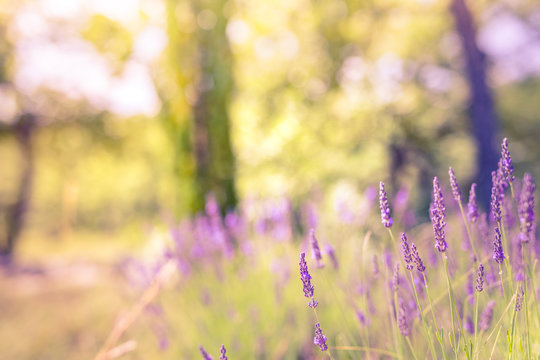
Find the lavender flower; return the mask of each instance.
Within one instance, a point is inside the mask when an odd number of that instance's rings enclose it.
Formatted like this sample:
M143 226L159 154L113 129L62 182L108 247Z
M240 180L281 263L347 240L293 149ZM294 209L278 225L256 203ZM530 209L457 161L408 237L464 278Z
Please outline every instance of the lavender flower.
M482 313L478 324L479 329L483 331L487 331L489 329L493 316L493 310L495 305L495 301L491 299L487 304Z
M423 272L425 271L425 267L418 253L417 248L413 242L411 245L411 254L414 262L419 272Z
M446 208L445 210L444 200L437 176L433 178L433 201L430 212L432 224L435 236L435 248L440 252L445 252L447 248L447 244L445 238L445 229L446 225L445 216Z
M495 229L495 238L493 244L493 258L497 263L501 264L505 258L504 252L502 247L501 236L501 231L498 225Z
M468 217L471 222L474 223L476 222L479 216L477 203L476 188L477 184L473 183L471 186L469 194L468 209Z
M390 228L393 224L393 220L390 215L390 211L387 196L385 189L385 184L382 182L380 182L379 198L381 214L381 219L382 223L386 228Z
M392 285L394 292L397 292L399 285L399 264L397 261L394 266L392 280Z
M221 355L220 356L219 360L228 360L228 357L226 355L226 349L224 345L222 343L220 350Z
M524 297L524 290L522 285L520 285L519 289L516 296L515 310L518 312L520 311L523 303Z
M503 180L499 171L492 171L492 182L491 205L491 217L497 222L501 222L502 216L501 209L504 191L503 184Z
M315 231L312 227L312 229L310 229L309 238L312 249L313 258L316 260L318 269L319 268L323 268L325 265L322 261L321 251L320 250L317 238L315 236Z
M413 261L412 257L407 238L405 234L406 233L401 233L401 253L404 259L405 265L407 270L412 270L413 268Z
M315 301L313 297L314 293L314 287L311 283L311 276L308 271L307 264L305 260L305 253L300 253L300 263L299 261L300 268L300 275L303 285L303 289L305 297L312 299L308 304L308 306L314 308L319 304Z
M503 172L508 182L513 182L515 178L513 174L514 171L511 157L510 153L508 149L508 143L507 138L504 138L501 145L501 154L502 166Z
M405 306L405 304L402 298L399 298L399 306L397 318L398 323L398 327L400 331L403 336L408 336L410 333L410 329L408 324L407 313L408 312Z
M521 242L528 242L534 237L535 229L535 215L534 211L535 203L534 195L535 189L535 184L533 178L529 173L524 173L523 184L519 202L518 210L521 227L521 231L520 238Z
M475 287L477 292L482 292L483 290L484 278L483 280L484 274L484 268L482 264L480 263L478 267L477 275L476 280L476 285Z
M315 327L316 327L314 340L314 344L319 346L319 347L321 351L325 351L329 348L328 347L326 343L327 339L325 335L324 335L322 331L319 323L316 323Z
M209 355L201 345L199 348L199 349L202 355L203 359L204 360L213 360L212 356Z
M452 189L452 193L455 200L459 203L461 202L461 198L462 194L458 184L457 181L454 171L451 166L449 168L450 184Z
M359 321L362 326L364 326L368 325L368 321L363 311L361 310L357 310L356 313L356 317L358 321Z
M326 243L324 247L326 253L330 259L335 270L338 270L339 268L339 264L337 258L335 254L335 250L334 249L330 244Z

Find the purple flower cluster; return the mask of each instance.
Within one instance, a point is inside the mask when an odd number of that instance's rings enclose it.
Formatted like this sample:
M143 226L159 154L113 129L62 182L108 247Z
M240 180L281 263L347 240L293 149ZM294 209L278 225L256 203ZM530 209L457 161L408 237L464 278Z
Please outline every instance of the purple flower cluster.
M522 285L520 285L518 290L516 296L515 310L518 312L521 310L524 298L524 290Z
M483 291L484 279L484 268L482 264L480 263L478 267L476 281L476 285L475 287L477 292L481 292Z
M211 357L201 345L199 348L199 349L203 358L203 360L213 360L212 355Z
M309 233L309 239L312 249L313 258L316 260L318 268L322 268L326 265L322 262L322 257L318 241L316 237L315 236L315 230L312 228Z
M433 200L430 211L432 225L435 236L435 248L440 252L445 252L447 248L445 233L446 222L445 217L446 210L443 197L442 191L437 177L434 177L433 182Z
M410 335L410 328L408 323L408 319L407 315L408 311L405 306L405 303L402 298L399 298L398 311L397 317L398 325L400 332L403 336L406 336Z
M397 293L399 286L400 282L399 271L399 262L396 262L393 269L392 283L392 287L395 293L396 291Z
M316 323L315 327L315 331L314 344L319 346L319 347L321 351L325 351L329 348L328 347L326 343L327 339L325 335L324 335L322 331L319 323Z
M340 269L339 268L339 263L336 256L334 248L330 244L326 243L324 247L326 253L330 259L332 263L333 268L336 270Z
M303 289L305 297L312 299L308 304L309 307L315 308L318 303L313 299L314 291L314 287L311 283L311 276L309 273L306 261L305 260L305 253L302 252L300 255L300 260L299 264L300 268L300 277L303 284Z
M513 182L515 178L513 172L514 174L514 170L510 153L508 149L508 143L507 138L504 138L501 145L501 160L503 173L505 177L507 182Z
M412 270L414 266L413 265L413 260L411 252L406 235L404 234L406 233L401 233L401 253L403 257L405 264L407 270Z
M411 252L413 259L414 262L419 272L423 272L425 271L425 267L418 253L416 245L413 242L411 245Z
M493 243L493 258L496 262L500 264L504 261L505 257L502 245L501 237L502 238L500 227L498 225L495 229L495 237Z
M449 173L451 189L452 189L452 193L454 198L458 203L461 202L461 198L462 194L455 175L454 171L451 166L450 168L449 166Z
M391 218L389 205L388 202L387 194L385 190L385 184L382 182L380 182L379 198L381 214L381 219L382 223L386 228L390 228L391 227L393 223L393 219Z
M536 223L535 220L535 198L534 200L535 184L531 174L525 173L524 175L518 210L521 227L520 241L525 242L529 242L530 240L534 240Z
M502 218L502 212L501 210L504 197L504 193L505 183L501 169L496 170L498 171L492 171L492 181L491 204L491 218L496 222L500 223Z
M226 355L226 349L224 345L222 343L220 350L220 356L219 360L228 360L228 357Z
M468 207L468 219L473 223L475 223L479 217L478 210L476 191L476 186L478 185L474 182L471 186L469 194Z

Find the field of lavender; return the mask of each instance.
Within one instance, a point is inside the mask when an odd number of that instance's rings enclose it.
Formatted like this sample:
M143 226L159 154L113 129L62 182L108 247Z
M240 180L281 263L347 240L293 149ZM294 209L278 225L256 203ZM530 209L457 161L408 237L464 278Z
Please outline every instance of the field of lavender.
M277 359L533 359L540 353L540 312L537 299L536 269L537 257L534 193L535 183L529 174L515 175L507 143L504 139L498 168L492 174L491 208L484 213L476 202L476 185L472 184L467 200L451 167L448 176L435 177L429 215L431 222L416 224L407 206L407 192L400 191L393 196L381 181L377 206L376 189L368 189L356 209L341 208L325 218L321 216L316 202L306 203L297 212L287 199L244 202L239 211L221 218L216 202L209 197L205 214L171 227L163 238L163 255L146 265L139 260L126 262L124 269L144 293L136 306L117 321L98 358L109 359L133 350L138 339L129 340L129 326L140 317L149 319L166 358Z

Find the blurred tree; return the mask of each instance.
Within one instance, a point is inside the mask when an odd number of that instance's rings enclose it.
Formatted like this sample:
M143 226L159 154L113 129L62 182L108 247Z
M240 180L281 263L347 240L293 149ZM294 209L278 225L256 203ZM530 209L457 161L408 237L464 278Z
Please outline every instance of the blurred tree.
M5 133L11 133L16 139L19 145L22 161L22 172L15 202L9 207L6 213L6 230L5 241L0 250L0 259L3 263L7 264L11 263L14 251L24 225L30 201L34 172L34 168L35 158L33 148L33 135L36 124L36 116L30 113L26 113L17 117L16 121L12 124L8 125L1 125L0 132Z
M232 57L226 35L225 1L205 1L181 2L174 0L167 0L167 29L169 37L167 69L162 75L170 80L159 88L163 101L163 121L175 145L176 151L176 167L179 184L179 210L180 214L195 213L204 209L205 196L213 192L223 210L236 206L235 180L235 163L230 138L228 107L233 87L232 68Z
M451 6L452 12L454 16L456 29L460 37L466 64L467 78L470 90L469 99L469 115L472 127L472 131L476 140L477 152L477 166L476 181L478 185L478 195L485 208L489 208L491 190L491 172L497 168L498 155L494 148L495 135L498 129L498 125L492 93L487 83L486 76L485 56L480 50L476 42L476 31L473 18L464 0L453 0Z

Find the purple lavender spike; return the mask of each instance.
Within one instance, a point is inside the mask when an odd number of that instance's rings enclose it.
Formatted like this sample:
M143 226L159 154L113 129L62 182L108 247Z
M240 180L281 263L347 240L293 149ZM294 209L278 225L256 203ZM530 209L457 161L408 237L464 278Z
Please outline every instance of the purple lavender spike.
M324 247L326 253L330 259L335 270L338 270L339 268L339 263L336 256L334 248L330 244L326 243Z
M502 245L501 238L502 237L500 229L498 225L495 229L495 238L493 244L493 258L497 263L501 264L505 258L505 257Z
M522 285L520 285L516 298L515 309L518 313L520 311L523 303L524 297L524 290Z
M209 355L201 345L199 348L199 349L201 353L204 360L213 360L212 356Z
M361 310L357 310L356 313L356 317L358 321L359 321L362 326L364 326L368 325L368 319L366 318L365 313Z
M476 280L476 285L475 287L477 292L482 292L483 290L484 278L483 280L484 274L484 268L482 264L480 263L478 267L477 275Z
M316 323L315 327L316 327L314 340L314 344L319 346L319 347L321 351L325 351L329 348L328 347L326 343L327 339L325 335L324 335L322 331L319 323Z
M397 319L398 323L398 327L400 331L403 336L408 336L410 333L410 329L408 323L407 314L408 312L405 306L405 303L401 297L399 299L399 305Z
M396 262L394 266L393 273L392 282L392 286L395 293L398 289L400 281L399 276L399 262Z
M482 313L478 324L479 330L483 331L487 331L490 327L493 316L493 310L496 304L494 300L490 300L487 304Z
M306 261L305 260L305 253L302 252L300 256L300 263L299 261L300 269L300 275L303 285L303 289L305 297L311 299L307 306L314 308L319 304L315 301L313 297L314 293L314 287L311 283L311 276L309 273Z
M491 216L497 223L501 222L502 214L501 210L504 193L503 180L499 171L492 171L492 182L491 205Z
M419 272L423 272L425 271L425 267L418 253L416 245L413 242L411 245L411 254L414 262Z
M461 202L461 198L462 194L455 175L454 171L451 166L450 168L449 166L449 173L451 189L452 189L452 193L454 198L458 203Z
M388 201L387 195L385 189L385 184L382 182L380 182L379 198L381 214L381 219L382 223L386 228L390 228L393 224L393 220L390 215L390 211Z
M222 343L220 350L220 355L221 353L219 360L228 360L228 357L226 355L226 349L224 345Z
M520 238L521 242L528 242L534 239L536 223L535 220L535 198L534 200L535 184L533 178L528 172L524 174L522 189L519 202L518 210L521 227L521 231Z
M406 235L404 234L406 233L401 233L401 253L403 257L405 264L407 270L412 270L414 266L413 265L413 260Z
M310 243L312 247L312 254L314 259L316 260L318 268L322 268L326 265L322 262L322 258L320 249L317 238L315 236L315 230L312 228L309 233L309 237Z
M476 186L478 185L474 182L471 186L469 194L468 209L468 219L473 223L475 223L479 217L478 210L476 191Z
M501 154L502 166L503 172L507 181L509 182L513 182L515 178L513 174L514 170L510 153L508 149L508 143L507 138L504 138L501 145Z
M440 252L445 252L447 248L447 245L445 237L445 229L446 225L445 216L446 209L445 208L444 201L441 188L437 177L434 177L433 182L433 201L430 212L432 224L435 236L435 248Z

